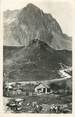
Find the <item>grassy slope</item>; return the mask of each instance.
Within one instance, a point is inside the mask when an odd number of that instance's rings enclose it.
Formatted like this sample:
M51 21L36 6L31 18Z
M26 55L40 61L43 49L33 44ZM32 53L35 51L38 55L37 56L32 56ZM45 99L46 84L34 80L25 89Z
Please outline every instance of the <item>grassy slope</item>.
M47 80L54 79L60 76L58 75L57 70L58 70L60 66L59 65L60 62L68 65L71 65L71 50L70 52L65 50L61 51L57 51L49 47L48 45L41 41L35 40L37 41L32 41L28 47L27 48L23 47L14 47L16 48L10 47L4 47L4 72L7 74L10 81L17 81L30 80L28 81L33 80Z

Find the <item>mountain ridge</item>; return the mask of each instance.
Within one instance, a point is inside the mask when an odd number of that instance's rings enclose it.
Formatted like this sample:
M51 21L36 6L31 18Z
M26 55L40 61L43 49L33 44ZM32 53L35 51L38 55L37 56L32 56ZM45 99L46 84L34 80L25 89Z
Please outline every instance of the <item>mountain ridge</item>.
M8 45L13 46L11 45L19 46L19 45L23 46L27 46L31 40L35 39L39 38L38 39L42 40L46 43L53 48L57 50L60 50L65 49L69 50L73 49L70 47L72 46L71 43L71 37L68 37L66 34L64 37L64 35L59 24L58 23L52 16L51 14L47 14L45 13L40 9L34 5L32 4L28 4L27 6L20 10L11 11L7 12L4 13L4 45Z

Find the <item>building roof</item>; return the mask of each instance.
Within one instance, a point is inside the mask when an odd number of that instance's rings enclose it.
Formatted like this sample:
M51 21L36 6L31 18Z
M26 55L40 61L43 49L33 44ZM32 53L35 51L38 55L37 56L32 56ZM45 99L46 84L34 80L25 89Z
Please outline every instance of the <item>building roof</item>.
M50 88L47 84L41 83L39 85L34 88Z

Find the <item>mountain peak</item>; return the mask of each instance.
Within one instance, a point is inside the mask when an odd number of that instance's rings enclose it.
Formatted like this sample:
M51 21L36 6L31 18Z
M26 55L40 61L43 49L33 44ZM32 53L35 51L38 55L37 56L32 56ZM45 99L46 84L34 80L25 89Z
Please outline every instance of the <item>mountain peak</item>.
M28 3L30 4L26 4L28 5L22 9L28 11L33 11L33 12L41 9L39 8L35 5L31 3Z
M56 20L56 19L53 18L51 14L44 13L41 9L31 3L29 4L20 10L16 11L12 11L11 13L10 10L8 14L7 11L4 16L4 45L11 45L9 44L13 45L13 43L15 43L14 45L18 44L19 45L23 45L28 46L28 45L31 39L32 40L38 38L38 39L43 41L45 42L51 47L55 49L70 49L71 41L69 40L72 40L68 38L66 34L66 36L63 36L63 33L60 26Z
M35 4L30 3L29 4L28 3L26 7L29 8L39 8L34 5Z

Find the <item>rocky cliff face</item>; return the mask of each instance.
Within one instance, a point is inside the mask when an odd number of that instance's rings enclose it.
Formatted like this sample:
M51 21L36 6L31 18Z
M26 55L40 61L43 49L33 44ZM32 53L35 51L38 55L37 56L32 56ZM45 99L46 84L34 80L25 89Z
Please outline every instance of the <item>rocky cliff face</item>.
M4 45L11 46L16 46L20 45L23 46L27 46L31 40L36 39L42 40L43 41L53 48L56 49L62 50L63 49L71 50L71 38L66 35L64 37L64 35L57 21L53 18L51 14L47 14L45 13L37 7L32 4L28 4L27 6L20 10L10 11L8 11L4 12Z

